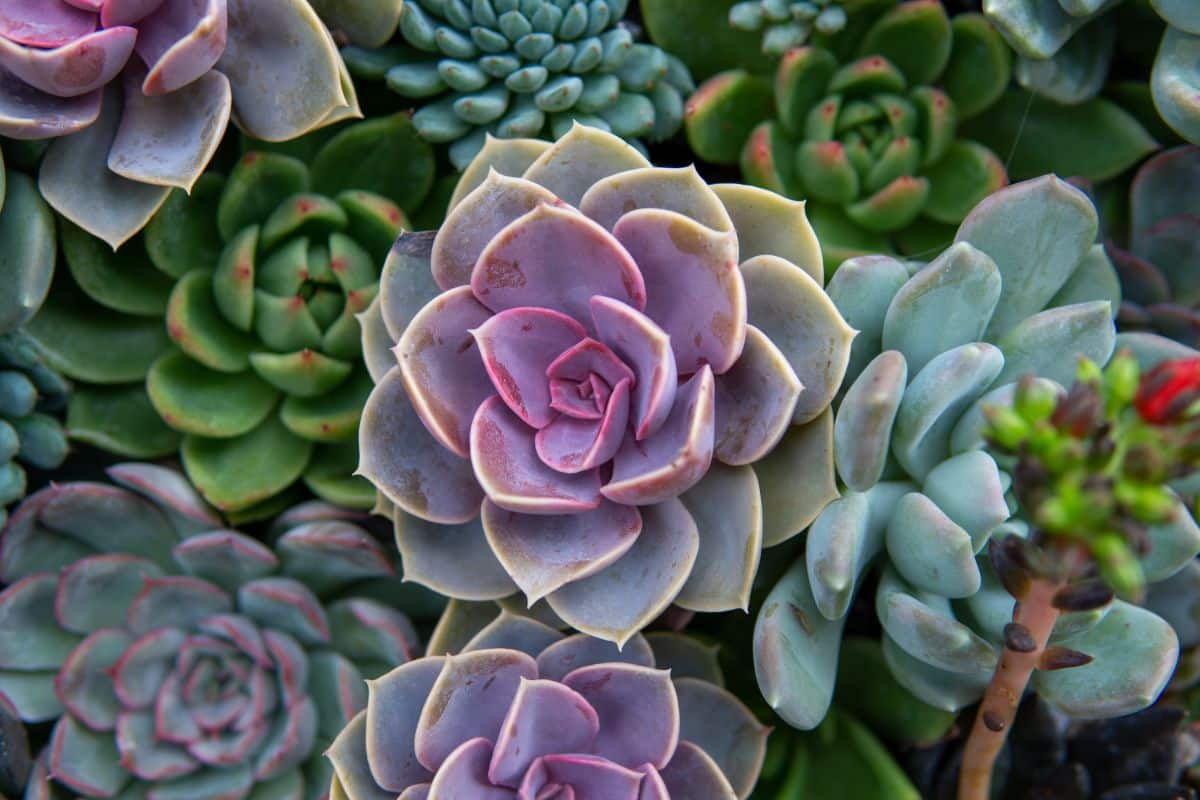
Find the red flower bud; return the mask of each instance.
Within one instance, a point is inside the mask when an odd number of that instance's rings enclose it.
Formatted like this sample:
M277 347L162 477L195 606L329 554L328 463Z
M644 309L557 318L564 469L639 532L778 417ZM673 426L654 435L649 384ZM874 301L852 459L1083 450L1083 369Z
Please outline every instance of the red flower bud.
M1138 390L1134 404L1142 418L1152 424L1163 425L1178 421L1191 405L1200 398L1200 358L1165 361L1146 374Z

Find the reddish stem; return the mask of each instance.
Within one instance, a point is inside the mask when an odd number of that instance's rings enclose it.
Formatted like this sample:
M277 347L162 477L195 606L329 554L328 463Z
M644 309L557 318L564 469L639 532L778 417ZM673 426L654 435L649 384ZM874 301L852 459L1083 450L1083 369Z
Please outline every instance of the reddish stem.
M1025 652L1014 650L1006 643L999 662L983 698L970 735L965 746L958 788L958 800L988 800L994 764L1016 715L1017 709L1029 681L1045 649L1060 612L1052 603L1055 594L1064 586L1063 582L1037 578L1032 580L1025 595L1014 608L1013 623L1022 626L1032 640L1033 648Z

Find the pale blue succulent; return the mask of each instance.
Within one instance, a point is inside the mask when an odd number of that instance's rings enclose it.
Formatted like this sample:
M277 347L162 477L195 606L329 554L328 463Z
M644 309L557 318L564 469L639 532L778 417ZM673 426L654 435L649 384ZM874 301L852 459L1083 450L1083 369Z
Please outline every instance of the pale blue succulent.
M847 20L847 13L838 0L745 0L731 7L729 14L729 25L740 30L763 33L762 52L772 56L782 56L787 50L804 45L814 33L832 35L842 30Z

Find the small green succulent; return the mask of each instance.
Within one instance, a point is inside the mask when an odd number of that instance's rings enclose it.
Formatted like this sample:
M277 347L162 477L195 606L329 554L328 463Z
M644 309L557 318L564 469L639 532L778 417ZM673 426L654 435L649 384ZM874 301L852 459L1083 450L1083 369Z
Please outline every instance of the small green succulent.
M343 52L352 70L361 78L381 78L401 96L423 101L412 120L427 141L449 145L449 157L456 167L464 170L483 146L488 133L500 138L559 138L577 121L608 130L626 139L658 141L672 136L682 124L684 99L694 88L688 69L678 59L656 46L636 42L630 28L622 24L629 0L408 0L400 10L399 29L405 43L372 51L351 47Z
M740 69L719 74L701 86L688 102L687 133L692 147L701 158L717 163L739 163L746 181L809 202L808 211L822 244L828 272L848 257L873 252L916 252L950 241L954 227L976 203L1008 181L1002 161L988 148L957 135L958 122L984 109L999 97L1010 76L1010 56L1000 37L980 14L962 14L951 20L939 1L913 0L895 6L877 19L855 43L852 57L843 59L824 46L809 46L788 50L779 63L773 83Z
M343 504L370 508L375 494L366 482L351 476L357 462L355 438L360 412L371 384L361 360L360 332L356 317L373 300L384 259L411 212L422 204L434 181L432 151L402 114L351 125L322 143L308 161L284 153L252 149L225 175L207 172L190 196L175 192L137 240L113 253L99 240L68 224L61 231L67 269L28 330L50 365L86 385L73 396L67 417L73 437L126 456L145 458L179 452L189 477L211 504L236 517L255 516L300 478L319 496Z
M847 19L846 11L837 0L800 0L794 3L787 0L747 0L732 7L729 12L729 24L740 30L763 33L762 49L765 54L780 57L788 50L805 44L814 31L827 35L837 34L845 26Z

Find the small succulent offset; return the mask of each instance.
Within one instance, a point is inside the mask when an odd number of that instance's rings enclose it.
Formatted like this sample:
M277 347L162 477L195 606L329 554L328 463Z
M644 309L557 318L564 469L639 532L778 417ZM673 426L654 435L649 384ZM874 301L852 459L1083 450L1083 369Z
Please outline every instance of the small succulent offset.
M1128 233L1111 231L1106 246L1121 279L1123 299L1118 322L1123 330L1157 333L1193 348L1200 347L1200 235L1200 200L1195 189L1200 179L1200 146L1182 146L1158 154L1146 161L1138 171L1129 190Z
M779 57L789 50L805 44L814 31L827 35L837 34L845 26L847 19L846 11L837 0L746 0L731 7L729 13L729 24L740 30L758 32L763 31L762 51L766 54Z
M957 137L958 121L982 110L999 97L1010 77L1010 56L1001 38L980 14L962 14L952 21L937 0L914 0L895 6L876 21L855 45L853 61L843 62L831 50L812 45L787 51L778 65L773 89L765 79L737 70L719 74L701 86L688 102L687 129L690 144L701 158L718 163L740 163L745 180L792 197L809 199L808 212L817 231L830 273L843 259L872 252L916 251L951 240L953 228L976 203L1008 182L1000 159L983 145Z
M1062 103L1079 103L1096 95L1104 88L1118 33L1113 11L1123 0L983 0L983 10L1020 56L1015 75L1022 85ZM1181 137L1200 144L1200 4L1185 0L1150 0L1149 4L1167 25L1156 53L1151 78L1151 94L1159 114Z
M1117 339L1112 314L1120 298L1116 274L1096 239L1099 219L1085 194L1051 175L1004 188L981 203L964 221L951 248L913 273L889 257L865 257L845 263L827 287L847 322L862 331L855 340L844 396L836 403L835 460L846 491L823 510L808 532L805 555L771 592L758 618L754 653L760 688L771 705L794 726L812 728L826 715L834 687L839 643L852 599L875 561L882 566L874 597L887 665L901 685L937 709L956 710L977 700L990 680L1013 604L987 559L985 547L991 538L1029 530L1018 499L1009 494L1011 465L984 449L984 407L1009 404L1019 378L1031 374L1049 388L1071 383L1079 356L1106 363ZM1049 702L1072 716L1112 715L1136 710L1152 701L1175 663L1175 637L1168 625L1152 613L1119 600L1101 609L1061 618L1055 642L1097 655L1088 667L1037 676L1034 687ZM1183 568L1200 550L1200 530L1177 497L1172 521L1152 529L1153 548L1142 562L1148 580L1159 581Z
M382 75L390 88L405 97L430 100L413 115L413 122L427 141L449 144L450 159L459 170L466 168L483 146L488 133L501 138L560 137L577 121L608 130L626 139L659 141L674 135L682 124L684 99L694 88L689 72L679 60L656 46L635 42L633 32L622 23L629 0L407 0L400 12L399 29L408 46L372 52L346 51L349 64L362 75Z
M407 219L401 205L411 209L421 201L433 181L432 151L402 114L353 124L329 139L309 162L277 152L250 150L227 176L209 171L189 196L176 191L149 224L142 237L114 254L89 234L68 225L62 235L69 274L57 279L44 309L28 327L52 365L84 384L72 398L69 420L73 435L128 457L147 457L179 451L187 474L206 500L224 512L244 515L301 480L329 502L370 508L375 492L366 481L352 476L357 460L355 438L360 412L372 384L361 362L361 333L355 316L373 301L385 256Z
M359 426L360 470L396 508L396 531L408 577L454 598L484 600L524 592L530 604L543 598L566 623L597 637L622 643L669 607L711 611L745 608L761 548L797 534L834 494L829 404L842 380L853 334L821 289L820 254L800 204L751 186L707 186L693 169L654 169L638 151L610 133L578 125L556 143L493 139L463 176L445 223L438 232L400 238L381 279L380 298L363 319L365 358L377 383Z
M395 596L400 584L392 559L347 513L315 502L280 518L273 547L227 528L178 473L142 463L111 467L109 476L129 489L101 483L64 483L31 495L14 513L0 543L0 579L11 584L0 596L0 692L27 723L54 722L53 732L30 777L27 797L46 797L54 785L86 798L125 796L175 797L322 796L331 774L320 753L366 704L366 679L408 659L418 644L406 615L372 598Z
M347 726L327 752L336 770L331 796L359 800L446 798L488 800L596 798L600 800L736 800L750 795L762 766L768 730L722 684L722 675L694 641L675 634L635 635L622 649L582 634L566 636L540 622L504 612L452 651L436 634L427 656L400 666L371 683L367 707Z
M0 18L0 134L20 139L58 138L48 150L38 178L43 196L61 215L116 247L139 231L175 186L190 191L214 154L230 119L253 137L275 141L293 138L317 127L358 114L353 86L328 32L305 0L162 0L130 3L117 0L44 0L7 6Z
M1011 533L990 543L990 558L1001 583L1017 602L1010 622L1004 626L1004 650L981 704L965 748L959 787L961 800L986 800L994 764L1015 718L1020 699L1034 671L1080 668L1094 660L1091 653L1049 643L1056 622L1063 612L1086 612L1109 605L1115 593L1132 598L1141 597L1147 579L1138 555L1153 551L1151 527L1168 524L1183 511L1167 482L1193 473L1200 465L1200 407L1200 359L1162 362L1142 378L1135 357L1123 350L1103 371L1092 361L1081 361L1078 379L1064 396L1029 375L1018 384L1011 406L985 408L985 436L993 449L1015 460L1012 491L1033 526L1027 539Z

